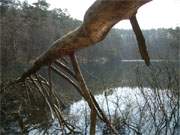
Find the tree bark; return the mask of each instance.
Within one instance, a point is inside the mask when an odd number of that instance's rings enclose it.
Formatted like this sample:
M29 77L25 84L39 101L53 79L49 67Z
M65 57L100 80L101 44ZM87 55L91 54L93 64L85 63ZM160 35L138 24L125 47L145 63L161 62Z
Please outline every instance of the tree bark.
M144 59L148 62L149 60L148 54L143 52L147 50L142 46L146 45L144 39L139 27L137 29L136 25L138 25L136 18L133 18L133 15L137 12L138 8L152 0L98 0L86 11L82 25L59 39L55 41L49 49L36 59L32 67L26 72L17 80L13 84L18 82L23 81L28 77L33 81L30 76L35 73L43 66L48 65L49 67L49 72L50 90L51 88L51 73L50 69L51 69L70 82L74 86L78 89L80 94L84 97L88 104L91 110L91 116L90 135L94 135L96 130L96 117L102 118L109 126L113 130L115 134L118 134L115 128L111 124L108 120L105 115L100 108L97 102L91 92L88 88L81 73L80 68L74 53L76 51L83 48L88 47L97 43L104 39L113 26L118 22L125 19L131 19L131 23L134 24L133 28L137 37L138 43L142 44L140 50ZM75 74L68 69L69 68L57 61L55 62L58 58L64 57L65 55L69 55L71 59L72 64ZM52 62L64 69L69 74L76 79L79 84L74 83L73 80L55 68L51 64ZM143 42L139 41L142 40ZM42 88L37 88L40 89Z
M83 48L91 46L103 40L112 27L117 23L122 20L131 18L138 9L138 8L147 3L151 1L152 0L96 0L92 5L87 11L84 16L84 20L81 26L77 28L54 42L50 48L44 53L36 59L33 65L28 71L23 74L19 80L23 80L27 77L34 73L42 67L42 66L47 65L53 62L57 59L66 55L68 55L77 50Z

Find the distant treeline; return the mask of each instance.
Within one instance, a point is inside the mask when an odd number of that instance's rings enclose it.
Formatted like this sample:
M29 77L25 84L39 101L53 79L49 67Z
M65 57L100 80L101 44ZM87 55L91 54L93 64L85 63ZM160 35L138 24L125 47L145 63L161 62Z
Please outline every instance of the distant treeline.
M54 41L70 31L74 29L79 26L82 22L78 20L73 18L69 15L68 11L60 8L56 9L49 9L49 4L44 0L38 0L38 2L30 4L26 1L22 2L15 0L1 0L0 2L1 18L0 16L1 34L0 38L1 52L1 72L3 73L2 77L5 76L11 72L13 74L21 72L27 66L38 56L48 48L52 43ZM123 59L140 59L140 57L136 41L134 34L132 30L128 30L112 29L108 35L105 40L92 47L79 51L78 56L81 62L81 63L100 62L115 61ZM161 29L143 30L147 43L148 50L150 55L151 59L167 59L174 60L179 58L178 53L179 49L180 37L179 39L180 32L180 28L178 27L174 29Z

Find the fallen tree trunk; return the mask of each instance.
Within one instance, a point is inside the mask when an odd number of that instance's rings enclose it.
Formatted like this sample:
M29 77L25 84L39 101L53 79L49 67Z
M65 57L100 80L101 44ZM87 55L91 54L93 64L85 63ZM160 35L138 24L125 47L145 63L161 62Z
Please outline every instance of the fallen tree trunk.
M35 61L32 67L26 72L18 79L9 84L6 88L11 85L19 82L24 81L30 80L35 87L39 90L46 102L52 114L59 120L59 124L64 127L65 126L70 132L74 132L74 127L68 124L63 117L61 110L60 101L56 95L53 92L51 80L51 70L56 72L60 76L62 77L75 87L80 94L87 102L91 110L91 117L90 134L95 135L96 129L96 125L97 117L105 122L110 128L114 134L118 134L118 133L99 106L95 98L92 94L90 90L87 86L82 75L78 62L74 53L79 49L87 47L92 45L103 40L114 24L124 19L130 19L135 33L137 38L138 43L141 44L139 47L142 57L146 62L146 64L149 64L149 59L147 51L145 45L145 41L142 33L138 25L135 15L139 7L152 0L97 0L87 11L84 17L84 20L81 26L59 39L55 41L49 49L39 57ZM48 74L49 80L47 89L43 86L42 82L39 77L36 73L44 64L49 66ZM67 54L70 58L73 69L73 71L65 64L61 62L57 61L57 59L66 56ZM57 103L55 104L51 101L53 98L57 99ZM56 69L58 67L64 70L63 72ZM57 67L56 67L50 64L54 63ZM44 82L46 80L41 78Z
M20 81L22 81L27 77L34 73L42 67L42 66L50 64L57 59L66 55L68 55L77 50L83 48L94 45L96 43L104 39L107 34L114 25L120 21L125 19L129 19L137 12L138 8L152 0L98 0L94 2L94 3L87 11L84 16L84 20L81 26L55 41L49 49L39 57L36 59L33 65L28 71L23 74L19 80Z

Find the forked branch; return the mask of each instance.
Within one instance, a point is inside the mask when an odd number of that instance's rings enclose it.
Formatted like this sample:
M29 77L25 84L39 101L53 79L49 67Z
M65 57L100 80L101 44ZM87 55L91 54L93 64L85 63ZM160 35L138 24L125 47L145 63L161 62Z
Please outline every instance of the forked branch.
M96 0L92 6L86 11L82 25L54 42L50 48L40 56L36 59L32 67L19 78L19 82L25 80L25 78L38 71L42 66L47 65L53 62L59 58L61 58L74 52L80 49L94 45L94 44L99 42L104 39L107 34L115 24L122 20L131 18L131 21L135 20L137 20L132 17L139 7L151 1L152 0ZM145 59L147 64L148 62L148 58L146 54L145 50L143 46L144 45L142 37L143 37L141 32L137 26L135 22L132 22L133 28L138 38L138 43L143 45L140 47L140 51L142 55L143 59Z
M51 70L58 74L66 80L76 88L80 94L87 102L91 110L91 119L90 134L94 135L96 130L96 117L98 117L106 123L113 130L114 134L119 134L116 130L111 124L99 106L95 98L91 92L88 88L86 84L80 69L78 62L74 53L79 49L91 46L99 42L105 38L107 34L115 24L122 20L126 19L130 19L134 32L135 32L139 47L140 52L142 57L145 61L148 66L149 64L149 58L145 44L145 40L138 24L136 18L134 14L138 9L138 8L152 0L96 0L93 5L89 8L85 14L83 22L81 26L66 35L55 41L49 49L39 57L35 61L32 67L28 70L19 78L15 81L10 84L10 85L27 80L29 77L31 81L37 88L43 96L51 111L55 115L56 115L59 121L63 126L65 125L68 129L73 131L72 127L66 124L64 118L63 118L60 110L57 106L52 104L48 94L46 90L43 86L36 73L42 66L49 66L49 81L48 85L51 92L52 88L51 75ZM71 62L74 72L71 71L66 65L56 59L60 58L64 60L64 56L70 56ZM34 74L36 81L34 81L32 77ZM57 68L62 68L64 72L63 72ZM52 92L49 96L54 96ZM51 64L55 63L56 67Z

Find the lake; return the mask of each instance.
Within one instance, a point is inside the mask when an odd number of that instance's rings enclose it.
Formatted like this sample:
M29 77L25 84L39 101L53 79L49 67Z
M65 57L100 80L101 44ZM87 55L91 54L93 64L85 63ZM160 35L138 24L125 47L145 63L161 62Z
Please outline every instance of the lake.
M145 135L156 135L154 134L162 135L166 135L164 134L170 135L175 134L173 135L178 135L180 131L180 127L179 112L180 114L179 106L179 102L170 90L165 89L161 90L146 88L142 88L134 87L136 88L124 87L120 87L113 89L108 89L102 94L96 95L95 97L99 104L102 109L114 125L115 127L119 127L119 134L128 135L133 135L138 133ZM80 100L80 101L73 103L70 107L68 114L75 127L79 129L83 135L89 133L89 124L90 120L89 118L90 112L89 108L87 104L84 100ZM96 135L112 134L107 131L107 127L102 121L98 120L98 123L96 127ZM60 132L59 134L57 121L54 121L52 129L49 129L49 133L55 132L55 128L57 134L60 135ZM32 135L37 131L33 131L29 134ZM173 102L172 100L173 97Z
M163 135L165 134L170 135L172 134L177 135L180 129L179 116L180 109L179 77L179 62L175 61L168 61L158 60L152 61L150 68L146 66L141 60L131 61L127 60L121 61L114 60L103 64L95 63L81 64L82 71L87 84L95 96L99 104L113 124L117 128L119 133L127 135L136 134L150 135L153 134ZM2 106L5 111L10 112L11 116L6 113L2 113L4 130L9 132L5 134L19 134L21 130L18 123L23 122L27 132L31 135L38 134L42 134L46 132L50 134L60 134L61 130L57 120L51 117L50 112L45 103L42 99L41 95L35 95L29 96L24 87L14 86L2 96ZM63 110L66 120L73 124L83 135L88 134L89 126L89 109L86 103L82 99L76 90L58 76L54 75L53 77L54 81L53 85L63 101L65 102L66 109ZM98 135L108 135L112 133L106 125L102 121L98 119L96 130ZM18 106L23 108L17 118L15 110L19 110ZM22 117L22 121L18 121L20 116Z

